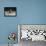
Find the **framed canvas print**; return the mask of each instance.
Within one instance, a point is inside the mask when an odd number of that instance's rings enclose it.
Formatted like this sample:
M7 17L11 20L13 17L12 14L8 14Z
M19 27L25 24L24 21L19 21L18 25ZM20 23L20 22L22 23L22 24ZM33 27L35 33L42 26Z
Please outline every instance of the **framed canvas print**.
M12 17L16 16L16 7L4 7L4 16Z

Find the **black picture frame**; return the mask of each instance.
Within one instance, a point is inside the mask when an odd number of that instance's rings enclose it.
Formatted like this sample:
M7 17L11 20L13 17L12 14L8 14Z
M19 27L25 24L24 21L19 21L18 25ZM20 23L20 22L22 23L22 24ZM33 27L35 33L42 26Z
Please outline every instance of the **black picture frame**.
M16 17L17 15L17 11L16 7L4 7L4 16L7 17Z

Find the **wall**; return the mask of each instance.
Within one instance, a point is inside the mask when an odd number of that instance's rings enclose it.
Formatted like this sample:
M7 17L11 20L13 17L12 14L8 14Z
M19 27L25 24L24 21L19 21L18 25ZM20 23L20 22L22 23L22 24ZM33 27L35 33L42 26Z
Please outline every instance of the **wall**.
M9 32L16 32L17 33L18 32L17 28L17 24L46 24L46 0L3 0L5 1L0 1L0 44L7 44L8 42L7 35L8 37ZM17 7L17 16L15 17L4 17L4 7L9 7L9 6L13 7ZM17 40L16 41L17 43Z

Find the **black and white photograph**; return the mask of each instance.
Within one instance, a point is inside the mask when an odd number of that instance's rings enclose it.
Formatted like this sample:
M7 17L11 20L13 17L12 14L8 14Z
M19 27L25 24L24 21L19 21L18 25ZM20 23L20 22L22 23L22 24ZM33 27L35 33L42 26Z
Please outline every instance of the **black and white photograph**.
M16 7L5 7L4 10L4 16L16 16Z

